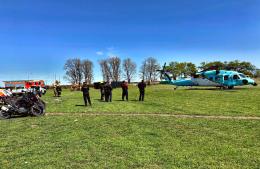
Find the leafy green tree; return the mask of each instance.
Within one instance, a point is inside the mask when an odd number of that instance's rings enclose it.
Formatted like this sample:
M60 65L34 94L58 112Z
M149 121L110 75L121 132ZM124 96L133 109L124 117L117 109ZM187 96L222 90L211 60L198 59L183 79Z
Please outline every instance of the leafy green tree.
M236 61L231 61L229 62L227 67L228 67L232 70L240 72L250 76L253 76L253 72L257 69L256 68L252 63L244 61L234 60Z
M210 69L211 67L215 67L219 69L225 69L226 65L226 62L216 61L212 62L202 62L199 67L199 69L204 70Z
M190 62L189 62L187 63L186 64L186 73L189 77L190 76L194 75L197 71L196 65Z
M179 72L177 68L177 66L178 62L170 62L169 66L166 68L168 72L169 71L172 75L172 78L175 79L179 76Z
M254 74L255 79L256 78L260 78L260 69L257 69Z
M240 72L250 76L253 76L253 72L257 69L256 68L252 63L244 61L234 60L235 61L226 62L228 61L223 62L219 61L207 62L202 62L199 67L199 69L204 70L206 70L214 67L215 68L225 70L225 69L230 70L232 70Z
M196 73L197 70L196 65L190 62L170 62L169 67L168 65L167 69L172 75L173 79L176 79L178 77L184 77L191 76Z

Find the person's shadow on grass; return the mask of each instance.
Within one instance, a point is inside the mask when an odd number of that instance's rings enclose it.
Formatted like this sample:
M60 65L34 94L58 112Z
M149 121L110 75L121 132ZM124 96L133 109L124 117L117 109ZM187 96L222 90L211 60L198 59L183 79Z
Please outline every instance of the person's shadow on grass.
M93 99L98 101L101 102L105 102L105 100L97 99Z
M133 99L129 101L138 102L140 101L137 99Z
M125 101L127 100L118 99L116 100L112 100L115 101Z

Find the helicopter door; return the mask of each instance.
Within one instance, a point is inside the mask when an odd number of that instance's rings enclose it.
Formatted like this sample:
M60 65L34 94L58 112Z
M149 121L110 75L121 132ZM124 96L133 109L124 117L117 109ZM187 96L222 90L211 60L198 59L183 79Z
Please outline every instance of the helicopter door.
M229 77L230 76L226 75L224 77L224 81L228 81Z
M233 80L237 80L240 79L238 75L234 74L236 75L233 75Z
M241 78L236 74L234 76L233 74L232 81L232 85L236 85L237 84L237 80Z
M229 75L224 75L224 79L223 83L224 85L228 85L229 81Z

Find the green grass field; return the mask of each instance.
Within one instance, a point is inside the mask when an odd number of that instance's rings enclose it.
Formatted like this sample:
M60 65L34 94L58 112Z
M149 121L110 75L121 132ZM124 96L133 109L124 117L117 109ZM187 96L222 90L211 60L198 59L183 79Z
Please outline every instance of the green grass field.
M260 121L234 120L181 119L161 117L97 117L91 116L85 117L64 115L66 116L48 116L40 118L22 118L5 121L0 122L0 159L1 168L69 168L186 168L254 168L256 169L260 167Z
M181 88L174 90L173 86L165 85L155 85L147 88L145 102L138 102L138 89L133 85L129 90L129 101L125 102L121 101L121 89L117 89L113 90L113 102L111 103L101 102L99 90L91 89L91 98L93 103L93 107L84 107L83 104L82 92L71 92L68 90L63 90L62 97L58 98L53 97L53 93L50 89L47 94L47 95L42 98L48 103L47 112L72 113L94 113L112 112L115 113L141 113L186 114L209 115L219 115L242 116L260 116L260 87L241 87L234 90L221 90L214 88L195 88L191 89L185 88Z
M99 102L99 90L90 89L93 103L93 107L83 107L82 92L71 92L65 89L60 98L55 98L50 90L43 98L47 103L47 116L37 118L35 117L16 118L0 121L0 168L8 169L23 168L42 168L46 169L59 168L177 168L223 168L227 169L250 168L260 169L260 120L216 119L184 118L153 116L106 116L105 114L113 113L126 114L187 114L237 116L260 116L259 108L260 98L260 87L254 88L249 87L223 91L211 89L206 90L197 88L190 90L183 88L174 91L172 86L159 85L148 87L145 102L136 101L138 92L134 86L129 90L130 102L121 102L121 89L114 90L112 103ZM89 114L104 114L100 116L83 116ZM55 116L55 112L64 114Z

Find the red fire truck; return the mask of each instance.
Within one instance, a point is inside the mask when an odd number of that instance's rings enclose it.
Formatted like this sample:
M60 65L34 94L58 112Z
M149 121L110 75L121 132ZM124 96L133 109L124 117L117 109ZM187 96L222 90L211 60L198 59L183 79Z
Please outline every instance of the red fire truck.
M19 93L33 89L37 87L38 87L40 91L44 94L46 93L46 89L45 84L43 80L16 80L12 81L3 81L6 89L10 89L12 92L13 93Z

